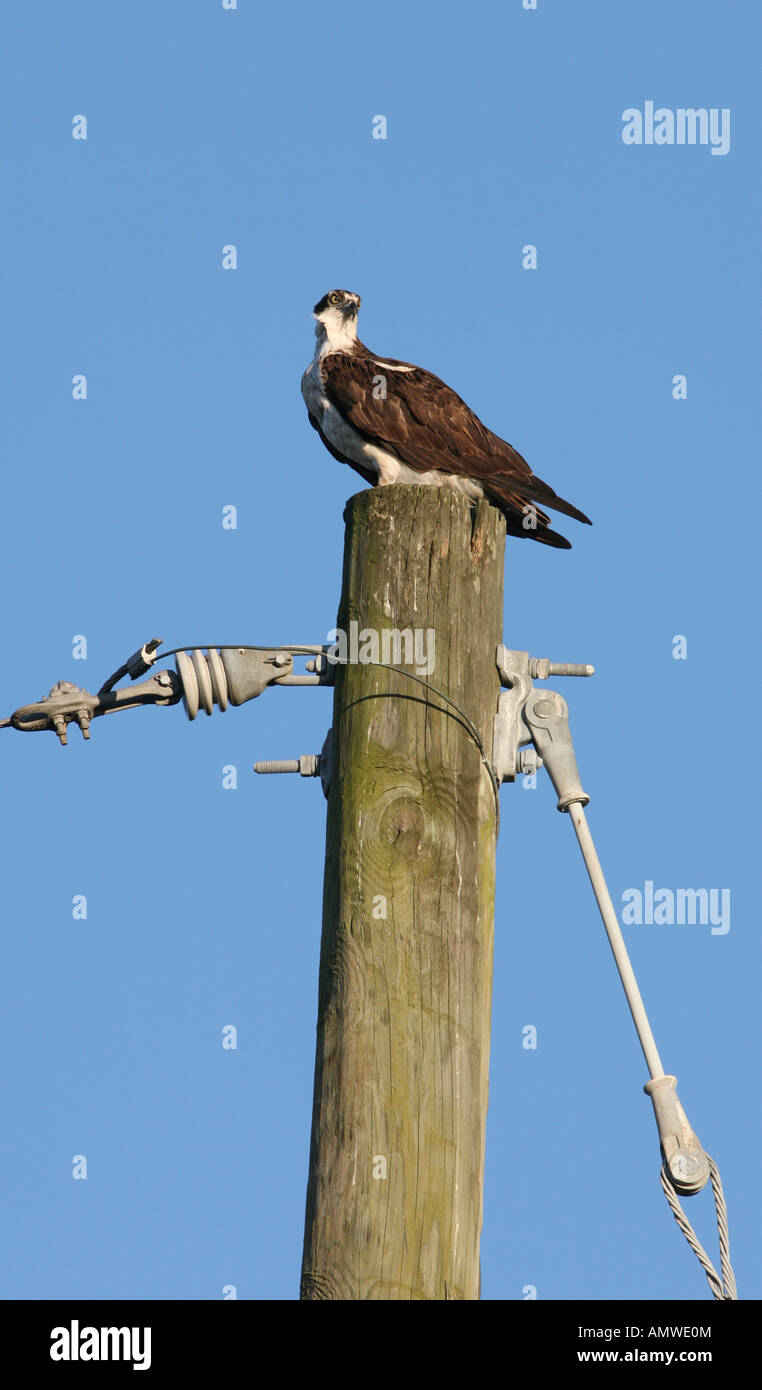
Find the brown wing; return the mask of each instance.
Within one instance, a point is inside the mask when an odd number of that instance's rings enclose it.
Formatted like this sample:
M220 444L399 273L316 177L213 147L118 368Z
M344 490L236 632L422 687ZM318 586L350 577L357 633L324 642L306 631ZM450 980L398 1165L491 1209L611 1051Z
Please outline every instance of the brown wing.
M424 472L432 468L482 481L490 497L499 504L521 510L526 501L539 502L589 524L589 518L536 477L520 453L486 427L455 392L433 374L414 366L410 371L393 371L394 366L410 366L391 359L338 353L325 355L321 364L328 398L367 441L388 450L411 468Z

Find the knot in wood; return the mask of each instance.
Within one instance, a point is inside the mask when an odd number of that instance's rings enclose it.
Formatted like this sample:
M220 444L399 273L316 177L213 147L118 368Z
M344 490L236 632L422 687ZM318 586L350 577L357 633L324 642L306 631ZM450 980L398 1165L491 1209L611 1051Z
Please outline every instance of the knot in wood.
M398 797L385 808L379 824L379 837L394 849L395 856L413 859L420 853L426 834L426 821L422 807L408 795L403 794Z

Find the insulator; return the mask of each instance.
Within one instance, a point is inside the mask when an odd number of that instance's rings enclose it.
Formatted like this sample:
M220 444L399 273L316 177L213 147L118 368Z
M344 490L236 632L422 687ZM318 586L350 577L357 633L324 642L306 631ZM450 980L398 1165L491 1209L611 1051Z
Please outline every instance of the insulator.
M228 707L228 690L226 674L219 652L215 649L209 649L207 657L215 702L223 713Z
M211 716L215 704L224 712L228 707L228 687L224 667L218 650L212 648L205 654L201 649L194 649L190 655L184 651L175 654L176 669L183 688L183 701L188 719L194 720L201 709Z

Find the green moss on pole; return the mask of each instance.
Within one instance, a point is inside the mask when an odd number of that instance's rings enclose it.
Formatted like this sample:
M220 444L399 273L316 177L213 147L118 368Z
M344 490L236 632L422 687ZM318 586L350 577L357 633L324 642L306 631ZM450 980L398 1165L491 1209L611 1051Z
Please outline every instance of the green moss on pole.
M499 688L494 651L501 640L505 525L497 509L436 487L395 486L360 492L347 505L343 587L337 628L347 635L348 664L337 666L334 705L334 767L328 811L314 1101L301 1292L302 1299L478 1299L488 1079L493 945L496 816L494 787L472 735L451 706L409 677L362 662L362 655L399 665L446 693L474 723L489 753Z

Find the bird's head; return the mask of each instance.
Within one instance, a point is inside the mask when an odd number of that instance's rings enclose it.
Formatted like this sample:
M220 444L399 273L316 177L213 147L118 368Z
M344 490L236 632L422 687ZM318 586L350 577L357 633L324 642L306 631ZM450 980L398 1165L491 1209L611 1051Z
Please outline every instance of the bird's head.
M357 339L357 321L361 300L358 294L344 290L332 290L324 295L314 307L313 314L316 321L316 337L320 340L326 339L328 345L335 349L349 348Z

